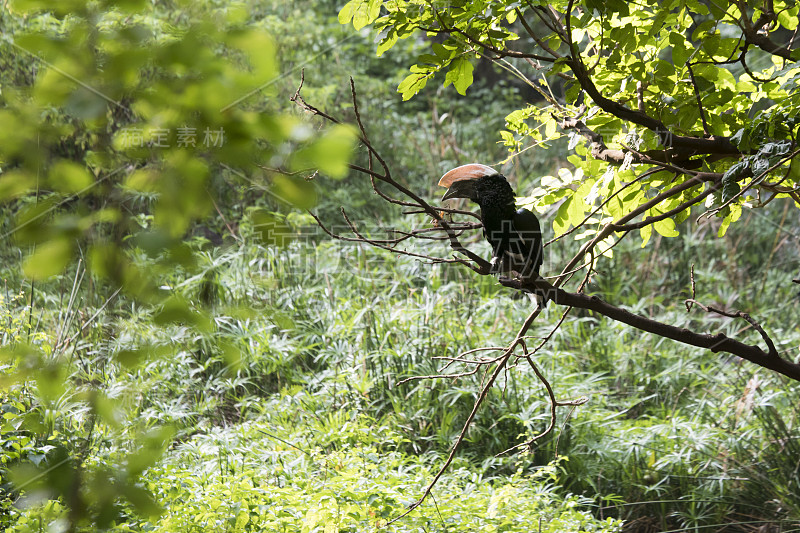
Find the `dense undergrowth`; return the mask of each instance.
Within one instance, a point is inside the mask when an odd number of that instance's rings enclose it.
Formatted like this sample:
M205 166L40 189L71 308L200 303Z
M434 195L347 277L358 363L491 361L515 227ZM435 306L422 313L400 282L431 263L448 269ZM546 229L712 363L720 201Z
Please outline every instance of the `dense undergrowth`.
M385 526L419 496L438 470L480 391L483 374L444 379L400 381L440 373L444 360L471 348L505 345L529 311L531 302L468 270L430 264L326 238L307 218L264 196L260 188L222 175L208 185L224 215L192 230L185 267L163 270L156 259L134 247L135 258L168 297L160 307L136 302L84 270L84 257L47 282L30 282L21 275L22 251L11 241L0 246L0 346L7 349L0 361L0 530L11 532L111 529L137 531L369 531ZM503 453L546 428L550 415L546 392L526 365L514 364L490 393L454 463L422 506L386 531L784 531L800 531L800 438L797 384L729 356L691 349L588 314L573 311L535 358L561 399L588 397L583 407L558 410L556 430L525 453ZM284 75L276 83L275 94L292 95L306 66L304 94L319 107L352 121L346 78L353 70L372 142L386 154L396 179L433 199L441 195L434 184L443 171L464 161L498 162L508 155L493 136L521 96L517 87L477 81L466 99L430 86L402 107L393 91L416 52L410 39L397 44L393 59L372 60L373 43L338 28L335 2L266 2L249 13L257 27L275 37ZM800 302L792 282L800 258L799 227L777 209L768 216L747 215L720 240L713 222L682 224L679 239L654 238L643 251L636 242L623 242L599 267L587 289L636 312L702 331L720 331L756 344L762 340L745 322L704 314L697 306L687 312L685 298L748 312L767 328L786 357L798 357ZM378 220L386 227L415 223L384 207L364 181L350 175L332 184L319 180L317 211L330 226L341 224L339 205L345 205L353 220ZM522 196L559 165L558 150L529 150L506 168ZM259 212L285 222L290 242L279 246L259 232ZM551 274L578 246L567 238L548 247L544 272ZM0 217L2 235L12 235L17 213L39 199L19 198ZM535 338L548 334L564 311L551 304L530 332ZM146 214L150 199L144 195L130 204ZM486 256L489 250L477 239L468 245ZM153 219L143 214L139 221L145 232Z
M82 505L98 509L102 496L124 500L107 516L96 516L96 523L125 530L198 531L212 527L230 531L360 531L383 525L420 496L464 422L482 383L482 374L451 380L399 380L438 373L442 360L474 347L503 345L531 305L485 278L353 246L306 235L282 248L261 246L245 220L240 227L243 243L213 248L198 238L204 261L195 271L163 273L163 287L197 311L196 316L152 319L160 311L136 306L91 284L79 269L46 285L31 286L6 284L1 320L4 345L25 341L69 362L68 375L36 376L3 392L3 527L9 531L57 530L68 513L38 481L65 452L85 458L78 468L88 480ZM556 431L524 454L501 453L544 429L550 417L545 391L525 365L517 365L502 377L470 430L459 458L422 508L388 528L398 531L534 531L616 530L609 517L625 519L630 530L750 531L768 522L788 532L800 526L800 503L797 385L726 356L687 348L587 314L573 313L536 357L560 399L587 396L590 402L572 411L559 411ZM636 249L620 246L590 287L635 311L695 329L709 323L682 304L689 291L680 250L692 246L697 299L747 309L767 326L783 351L797 353L800 306L784 268L797 257L797 245L789 240L765 272L755 261L745 285L729 278L734 262L745 264L786 229L765 233L769 221L756 220L728 240L701 238L704 228L687 227L684 239L655 243L669 263L655 258L648 272L631 268ZM142 494L93 494L90 489L121 475L134 479ZM562 310L551 306L532 333L542 337L556 323ZM747 337L745 324L723 318L710 323L722 332ZM31 485L14 492L4 470ZM132 451L127 444L144 440L151 447ZM748 239L749 246L736 248L737 240Z

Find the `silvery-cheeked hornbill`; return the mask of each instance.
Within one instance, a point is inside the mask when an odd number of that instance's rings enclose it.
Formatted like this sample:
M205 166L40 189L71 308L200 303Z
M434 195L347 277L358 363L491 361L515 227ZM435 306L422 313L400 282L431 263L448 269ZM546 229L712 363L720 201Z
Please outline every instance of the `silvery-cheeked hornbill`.
M504 176L488 166L480 164L467 164L451 170L442 177L438 184L449 188L441 200L456 198L467 198L479 205L484 235L492 248L492 272L514 272L524 279L537 279L543 260L542 233L538 218L528 209L515 209L515 192Z

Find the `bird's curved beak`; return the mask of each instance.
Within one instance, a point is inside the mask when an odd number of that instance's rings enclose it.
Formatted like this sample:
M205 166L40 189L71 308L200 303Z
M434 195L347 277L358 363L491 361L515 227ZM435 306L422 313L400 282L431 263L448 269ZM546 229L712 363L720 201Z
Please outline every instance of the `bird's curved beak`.
M465 198L469 199L472 198L474 191L474 182L470 179L463 179L465 180L454 181L449 187L442 199L442 201L454 198Z
M442 199L443 201L452 198L465 198L472 199L474 192L474 180L497 173L494 169L482 164L474 163L460 166L449 171L439 180L438 185L449 188Z

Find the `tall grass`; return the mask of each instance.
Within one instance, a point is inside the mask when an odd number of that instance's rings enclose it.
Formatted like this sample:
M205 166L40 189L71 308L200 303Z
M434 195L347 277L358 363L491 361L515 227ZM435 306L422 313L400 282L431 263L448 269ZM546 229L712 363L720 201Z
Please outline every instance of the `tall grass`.
M4 393L4 443L18 442L23 452L3 448L6 464L46 457L52 445L84 452L91 463L118 460L133 437L164 425L175 428L177 442L194 442L266 420L282 428L279 437L303 438L324 450L342 452L361 441L366 415L395 437L371 442L378 457L390 453L436 457L449 448L469 413L482 384L482 373L451 380L400 380L442 372L443 360L475 347L504 345L530 309L528 299L516 299L491 278L395 256L383 251L326 240L306 228L283 249L259 244L243 221L241 243L220 248L207 247L193 271L163 273L162 286L208 319L208 327L152 323L157 309L136 306L120 296L107 303L111 291L82 282L78 271L36 289L31 307L27 286L8 288L0 316L6 346L27 335L54 357L58 337L75 340L56 354L68 360L63 386L48 393L35 383L14 385ZM556 431L524 455L493 457L544 429L549 419L549 404L541 384L524 365L515 365L501 377L472 426L458 459L483 480L521 474L526 477L560 456L558 492L590 498L596 516L625 518L631 530L749 531L768 522L789 531L800 520L798 385L730 357L691 349L585 313L574 313L535 358L561 398L588 396L591 401L573 411L559 410ZM741 235L722 240L710 238L705 228L685 226L683 239L663 240L647 270L637 269L640 252L635 243L618 247L612 260L602 263L590 289L635 311L681 327L717 331L759 343L759 336L737 321L687 312L682 302L692 294L688 276L693 262L696 300L746 309L773 333L780 350L796 354L800 310L786 271L797 251L792 242L773 254L768 273L751 258L752 253L767 253L776 236L746 225ZM186 452L174 452L149 477L156 491L168 498L169 464ZM220 441L216 459L225 472L237 473L234 462L251 460ZM90 393L111 399L112 412L98 418L92 415ZM542 316L530 334L543 336L561 315L553 308ZM21 419L38 420L38 434L11 427ZM180 474L203 487L204 466ZM275 413L280 398L294 398L294 408ZM87 320L108 303L87 327Z

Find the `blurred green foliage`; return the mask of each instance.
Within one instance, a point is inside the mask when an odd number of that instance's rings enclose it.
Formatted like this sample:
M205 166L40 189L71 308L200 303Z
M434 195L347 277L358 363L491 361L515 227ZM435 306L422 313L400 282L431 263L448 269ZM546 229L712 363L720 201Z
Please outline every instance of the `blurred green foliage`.
M329 240L300 208L311 207L331 224L343 204L356 215L408 230L411 223L377 202L362 177L343 172L355 146L349 128L326 128L290 104L305 68L304 94L309 102L353 122L347 77L352 71L371 140L388 154L397 179L434 199L435 177L464 159L503 160L508 150L487 132L501 131L526 89L499 79L487 64L477 64L467 95L430 84L404 105L395 90L428 40L404 39L378 59L371 37L340 27L336 2L267 0L258 2L10 2L2 12L0 51L0 196L3 201L0 308L0 528L5 531L202 530L354 531L381 526L419 496L465 419L480 388L480 376L397 385L402 378L438 373L441 360L476 346L501 344L527 311L527 302L512 299L491 279ZM540 431L549 415L541 387L531 374L518 367L504 376L471 428L463 451L423 509L394 525L393 530L618 531L614 518L660 517L659 528L696 528L748 518L789 524L797 520L795 387L771 376L754 383L750 371L733 361L717 361L581 314L571 319L540 360L562 397L588 395L592 401L571 416L559 412L558 433L526 454L492 457ZM689 266L701 257L694 275L728 288L712 296L797 323L799 309L789 281L798 256L792 219L744 216L741 230L721 240L708 239L719 227L681 225L681 239L652 238L672 261L654 257L644 268L635 250L621 246L589 286L643 312L694 328L700 320L669 302L686 294ZM512 162L521 195L532 193L540 175L553 174L565 162L532 151ZM785 328L783 349L800 343L793 328ZM543 336L559 317L547 315L534 333ZM555 265L569 252L567 245L547 258ZM720 330L739 333L735 322L718 321Z
M96 318L83 315L78 301L89 284L92 296L104 301L101 310L119 295L146 307L154 325L164 327L179 324L201 334L211 328L210 316L196 304L164 290L163 279L176 269L190 275L199 269L193 231L222 202L217 190L262 188L289 208L315 206L314 184L273 174L272 167L295 173L312 165L332 178L342 178L353 147L354 134L344 126L320 132L277 100L274 84L281 76L274 40L259 21L250 18L246 5L223 2L68 2L58 3L16 1L4 4L0 21L3 30L0 111L0 197L4 210L3 239L14 243L3 254L23 253L22 268L8 280L16 285L21 272L29 281L30 317L23 323L16 316L2 350L5 385L12 388L7 421L26 413L3 437L16 451L4 460L18 463L5 476L35 501L58 497L68 510L68 528L91 524L104 529L118 518L122 501L148 516L158 506L138 482L141 472L156 461L171 438L163 429L155 438L148 427L128 435L132 446L103 464L91 461L100 425L112 432L119 427L119 401L102 386L104 369L87 370L85 380L73 378L75 343ZM61 283L67 270L77 273L55 337L36 328L32 320L38 290L47 292ZM158 355L158 348L134 343L121 359L128 365ZM75 409L82 414L62 428L64 409ZM24 461L24 450L39 457L34 463ZM66 330L79 322L78 333Z

